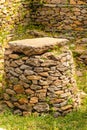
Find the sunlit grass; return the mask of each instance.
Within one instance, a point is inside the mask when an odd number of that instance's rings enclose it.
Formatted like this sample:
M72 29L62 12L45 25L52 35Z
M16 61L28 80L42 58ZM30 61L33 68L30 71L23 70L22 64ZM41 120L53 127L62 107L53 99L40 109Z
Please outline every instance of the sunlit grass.
M87 130L87 99L85 99L83 103L83 106L77 111L72 112L67 115L68 116L55 118L51 115L35 116L33 115L25 117L20 116L16 115L14 115L9 111L4 112L6 113L0 114L0 126L1 128L5 128L7 130Z

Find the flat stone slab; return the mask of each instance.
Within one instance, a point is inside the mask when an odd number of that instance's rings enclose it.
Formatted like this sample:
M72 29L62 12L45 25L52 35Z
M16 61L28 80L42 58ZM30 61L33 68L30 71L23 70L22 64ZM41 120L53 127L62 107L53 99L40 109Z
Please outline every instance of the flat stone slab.
M12 50L16 52L20 52L25 54L26 55L30 56L36 54L41 54L45 52L50 49L52 49L55 45L62 46L67 45L65 44L69 41L66 39L60 39L56 38L44 37L45 38L40 38L28 39L13 41L9 42L9 45Z

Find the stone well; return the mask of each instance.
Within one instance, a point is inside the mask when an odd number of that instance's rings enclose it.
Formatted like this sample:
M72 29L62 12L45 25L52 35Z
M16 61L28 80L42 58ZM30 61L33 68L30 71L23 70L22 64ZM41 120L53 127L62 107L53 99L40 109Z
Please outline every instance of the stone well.
M25 115L31 113L39 113L39 114L52 112L57 115L63 115L71 111L76 107L78 106L79 102L77 94L77 90L75 78L75 73L73 59L71 51L70 51L67 46L68 41L69 40L65 39L49 38L47 37L45 38L28 39L9 42L9 46L10 47L5 50L5 73L6 87L3 97L4 95L4 102L12 109L15 114L17 113L21 115Z

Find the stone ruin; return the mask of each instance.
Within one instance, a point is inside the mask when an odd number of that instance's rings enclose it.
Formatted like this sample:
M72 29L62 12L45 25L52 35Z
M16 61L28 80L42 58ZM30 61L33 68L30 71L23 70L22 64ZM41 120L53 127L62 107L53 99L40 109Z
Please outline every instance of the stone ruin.
M27 115L31 113L43 114L44 113L51 113L51 112L57 115L64 115L71 111L79 105L78 89L77 88L75 78L75 71L72 53L69 49L67 45L68 41L67 39L61 39L44 37L44 38L27 39L10 42L9 41L9 46L5 51L5 61L4 65L5 73L6 86L4 94L3 93L4 101L8 107L12 109L14 114Z

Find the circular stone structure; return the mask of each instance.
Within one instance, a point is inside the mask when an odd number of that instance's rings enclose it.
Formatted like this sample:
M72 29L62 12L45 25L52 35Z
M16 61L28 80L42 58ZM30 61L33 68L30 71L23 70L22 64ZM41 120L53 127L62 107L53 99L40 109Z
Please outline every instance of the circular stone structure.
M75 76L75 72L72 54L70 50L69 50L67 46L68 40L66 39L62 39L52 38L44 37L46 38L42 38L28 39L9 42L9 46L5 51L5 78L7 86L3 95L4 99L4 101L13 111L16 114L24 115L32 113L38 113L40 114L53 112L55 116L59 115L63 115L71 111L76 107L78 106L79 102L78 96L77 93L78 91L76 85Z

